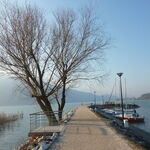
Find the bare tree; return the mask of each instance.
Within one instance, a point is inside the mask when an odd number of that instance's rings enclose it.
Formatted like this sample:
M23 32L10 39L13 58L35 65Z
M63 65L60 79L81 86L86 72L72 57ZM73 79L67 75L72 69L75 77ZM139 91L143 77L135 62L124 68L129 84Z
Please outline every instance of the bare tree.
M103 54L104 50L109 43L109 39L105 37L100 25L99 27L97 23L97 18L95 17L91 9L87 8L86 8L81 11L81 12L78 17L77 14L73 11L69 10L61 11L57 12L55 15L56 22L52 29L52 33L51 33L53 38L52 41L56 41L54 40L57 39L56 47L55 49L55 53L53 53L52 58L57 70L62 82L61 97L62 98L58 99L58 91L55 95L58 106L58 109L60 113L59 116L60 120L62 117L62 112L64 108L66 100L66 89L70 84L76 80L83 79L90 79L86 75L82 76L82 75L87 69L87 63L92 61L93 60L100 60L103 58ZM99 76L91 76L90 78L96 79ZM88 72L85 73L89 75L93 75ZM90 66L88 66L89 70ZM60 91L59 94L60 96Z
M86 63L92 60L98 59L102 59L104 47L105 49L109 41L105 37L102 28L96 24L96 18L92 14L91 10L87 8L81 13L76 13L70 10L66 10L60 11L54 14L55 19L55 23L49 26L43 16L39 9L31 7L29 4L24 7L16 6L6 6L1 13L0 32L0 68L6 73L10 75L14 78L20 80L23 84L31 93L41 108L47 116L50 122L56 119L54 113L52 118L49 117L49 113L53 112L51 101L51 97L55 95L55 98L58 105L58 110L60 111L59 116L60 120L62 117L62 112L64 108L65 104L66 88L74 81L83 78L82 73L85 72ZM61 91L61 100L58 99L58 91Z
M49 97L54 93L56 88L58 88L61 82L60 78L57 77L56 66L51 59L52 54L55 52L55 46L56 40L52 41L48 33L47 23L42 14L37 8L34 8L29 5L24 6L26 7L14 6L6 6L1 13L0 32L0 68L6 73L10 75L14 78L20 80L23 84L31 93L33 98L34 96L37 102L46 115L49 116L49 113L53 112L53 111ZM53 120L50 118L55 118L54 114L51 115L54 117L48 117L50 123Z

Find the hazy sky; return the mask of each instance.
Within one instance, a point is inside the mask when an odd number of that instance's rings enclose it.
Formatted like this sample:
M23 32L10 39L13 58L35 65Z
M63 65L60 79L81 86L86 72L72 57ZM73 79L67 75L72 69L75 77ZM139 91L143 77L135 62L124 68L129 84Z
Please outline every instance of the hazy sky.
M106 57L105 68L110 74L109 78L104 82L104 86L93 86L92 90L100 94L110 93L115 80L117 72L123 72L127 82L127 96L138 96L142 94L150 91L150 1L148 0L90 0L31 0L27 0L36 5L44 10L46 15L51 14L51 12L59 8L69 8L78 9L83 6L92 3L95 7L96 11L98 15L101 19L104 24L104 30L110 35L112 39L111 46L106 52ZM83 86L82 86L81 87L82 90L89 90ZM19 1L25 1L21 0Z

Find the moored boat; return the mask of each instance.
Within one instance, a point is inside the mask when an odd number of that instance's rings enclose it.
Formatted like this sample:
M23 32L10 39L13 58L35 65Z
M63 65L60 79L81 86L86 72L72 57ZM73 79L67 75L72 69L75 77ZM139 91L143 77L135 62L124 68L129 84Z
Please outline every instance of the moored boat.
M118 119L121 120L125 120L125 119L129 121L127 122L133 123L144 122L144 116L140 116L139 114L135 112L136 113L128 114L124 114L124 117L122 117L122 114L114 116Z

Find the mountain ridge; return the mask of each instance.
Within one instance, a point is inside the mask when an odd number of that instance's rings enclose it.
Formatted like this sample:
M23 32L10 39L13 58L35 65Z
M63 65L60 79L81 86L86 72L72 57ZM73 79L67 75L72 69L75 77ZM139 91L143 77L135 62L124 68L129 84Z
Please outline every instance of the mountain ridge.
M36 104L36 100L29 95L26 91L17 90L17 88L19 84L19 82L15 80L9 79L1 79L0 82L0 106L17 105L32 105ZM108 101L110 96L108 95L97 95L93 93L80 91L75 89L68 89L66 93L66 103L70 103L79 102L81 103L86 102L95 103L95 99L96 101L96 103L102 103L102 101ZM114 95L113 97L112 95L111 101L115 99Z
M142 94L139 98L138 96L137 100L150 100L150 93L146 93Z

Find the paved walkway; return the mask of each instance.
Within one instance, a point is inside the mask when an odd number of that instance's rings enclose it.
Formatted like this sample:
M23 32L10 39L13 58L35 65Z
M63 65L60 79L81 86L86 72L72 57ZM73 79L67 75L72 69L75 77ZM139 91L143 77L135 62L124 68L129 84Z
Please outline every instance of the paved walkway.
M107 121L104 120L106 119L100 118L98 117L85 106L80 106L76 111L74 116L73 116L71 121L67 124L66 128L63 133L59 136L58 140L53 144L51 149L54 150L132 150L132 149L129 145L128 141L123 138L122 136L115 132L112 128L108 126Z

